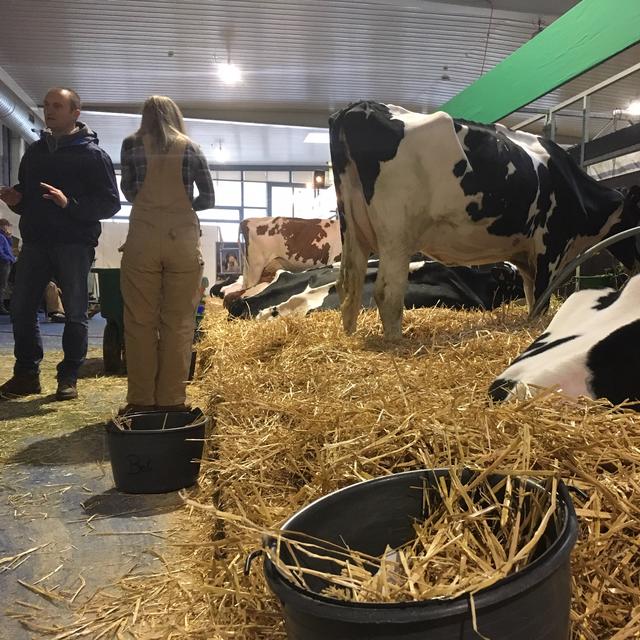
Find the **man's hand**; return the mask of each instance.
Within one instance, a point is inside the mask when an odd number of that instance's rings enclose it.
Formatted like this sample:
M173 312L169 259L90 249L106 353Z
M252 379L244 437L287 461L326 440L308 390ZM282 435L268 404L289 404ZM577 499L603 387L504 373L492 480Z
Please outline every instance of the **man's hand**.
M1 200L10 207L15 207L21 202L22 198L22 193L18 192L18 191L11 187L0 187L0 200Z
M60 190L49 184L41 182L40 186L48 192L43 195L43 198L52 200L55 204L62 208L66 208L68 204L68 199L66 195Z

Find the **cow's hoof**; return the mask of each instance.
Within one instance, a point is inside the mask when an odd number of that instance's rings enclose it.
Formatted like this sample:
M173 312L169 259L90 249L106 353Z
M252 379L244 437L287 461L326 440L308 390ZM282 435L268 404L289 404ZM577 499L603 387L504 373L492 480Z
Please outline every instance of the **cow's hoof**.
M346 335L352 335L355 333L357 325L356 321L352 321L346 322L347 321L343 322L343 328Z

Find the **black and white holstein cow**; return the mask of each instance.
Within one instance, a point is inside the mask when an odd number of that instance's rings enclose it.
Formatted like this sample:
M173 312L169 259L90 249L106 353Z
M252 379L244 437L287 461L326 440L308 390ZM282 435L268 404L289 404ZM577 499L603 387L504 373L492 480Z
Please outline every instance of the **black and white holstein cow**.
M506 302L523 297L522 280L513 266L507 263L476 268L462 267L446 267L436 262L422 260L409 263L408 286L405 291L404 306L410 308L441 306L458 309L492 309ZM225 299L225 305L231 317L265 319L282 316L303 315L315 311L338 309L340 305L336 284L339 272L339 264L296 273L280 269L270 284L245 291L242 296L229 300ZM363 308L373 308L373 288L377 277L378 261L372 259L367 265L361 303Z
M410 255L419 251L446 265L470 265L509 261L516 265L522 276L530 312L556 272L570 260L605 237L639 224L640 216L636 200L626 201L622 193L601 185L584 173L567 153L553 142L532 134L510 130L500 125L483 125L456 119L442 112L427 115L410 112L400 107L365 101L351 105L330 117L330 145L343 240L343 250L338 288L342 301L342 320L348 334L355 330L367 260L371 251L379 256L380 268L374 293L386 337L395 339L401 335L403 301ZM640 261L633 237L609 249L629 269L636 269Z
M561 307L547 328L492 384L489 391L490 396L497 401L513 398L525 398L535 394L538 388L556 388L568 395L607 399L616 405L626 400L640 401L640 275L629 280L621 292L610 289L590 289L572 294ZM636 402L633 408L640 411L640 402Z

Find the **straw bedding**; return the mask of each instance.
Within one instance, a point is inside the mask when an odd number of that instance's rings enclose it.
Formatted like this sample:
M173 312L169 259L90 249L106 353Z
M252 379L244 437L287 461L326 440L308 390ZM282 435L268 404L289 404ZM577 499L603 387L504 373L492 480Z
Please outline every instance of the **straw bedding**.
M269 540L265 546L270 559L290 582L310 591L335 599L354 602L387 603L448 599L475 593L524 568L535 558L537 548L547 548L552 536L544 536L548 524L555 533L561 531L566 510L557 510L557 478L553 477L545 485L507 476L479 473L463 474L454 467L448 475L415 482L413 489L421 500L425 518L418 520L419 512L403 514L413 518L411 539L406 538L396 547L387 546L381 555L373 556L347 546L318 539L318 535L289 533L290 526ZM378 533L403 525L397 519L390 528L386 514L377 513ZM370 528L362 528L363 538L375 534ZM320 572L315 563L320 558L327 564ZM313 585L316 578L322 579L318 586Z
M615 640L640 637L640 425L635 413L588 400L574 401L549 392L532 401L492 406L485 393L494 377L543 330L549 318L531 325L522 307L512 306L489 313L425 309L405 312L403 339L393 345L383 341L377 313L363 312L356 336L344 336L337 311L262 323L242 321L228 322L222 309L211 303L204 321L205 336L199 347L199 372L192 399L216 420L201 475L200 488L185 495L191 519L164 573L151 576L128 576L117 588L98 594L83 605L77 628L93 629L87 636L129 638L240 638L247 640L285 637L277 603L267 591L258 561L247 578L242 571L247 554L261 546L261 533L274 530L283 520L312 500L351 483L399 471L457 465L501 472L563 478L583 490L588 499L574 498L580 521L580 536L573 554L572 639ZM56 638L83 637L81 630L67 630Z

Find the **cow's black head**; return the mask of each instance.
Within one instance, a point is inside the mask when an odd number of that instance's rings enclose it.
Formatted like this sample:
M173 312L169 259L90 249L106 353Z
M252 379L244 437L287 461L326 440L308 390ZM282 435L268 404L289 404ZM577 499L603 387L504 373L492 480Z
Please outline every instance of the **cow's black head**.
M525 297L523 281L520 275L515 267L509 263L502 263L491 268L491 273L497 284L494 295L494 305L499 306L504 303Z
M497 402L505 401L509 396L510 392L515 388L517 381L503 378L496 378L491 385L488 392L490 397Z
M620 221L613 226L607 236L608 237L629 229L640 226L640 187L633 185L625 195L622 214ZM640 235L636 235L616 243L608 247L608 251L629 270L637 270L640 266Z

